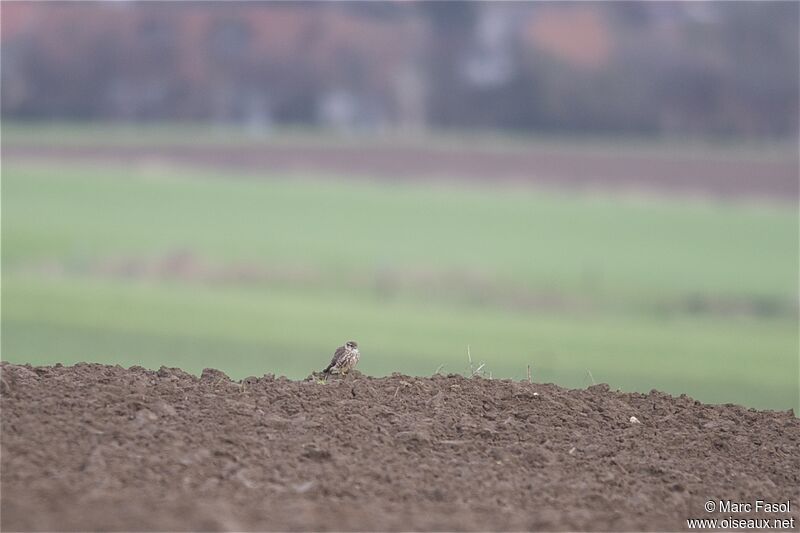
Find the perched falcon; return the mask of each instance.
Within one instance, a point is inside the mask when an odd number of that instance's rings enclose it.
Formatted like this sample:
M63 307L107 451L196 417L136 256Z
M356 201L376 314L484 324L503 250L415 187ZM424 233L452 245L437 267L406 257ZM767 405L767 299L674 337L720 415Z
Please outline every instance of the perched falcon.
M337 348L329 365L322 371L326 377L333 373L345 375L357 365L360 355L357 342L352 340L346 342L344 345Z

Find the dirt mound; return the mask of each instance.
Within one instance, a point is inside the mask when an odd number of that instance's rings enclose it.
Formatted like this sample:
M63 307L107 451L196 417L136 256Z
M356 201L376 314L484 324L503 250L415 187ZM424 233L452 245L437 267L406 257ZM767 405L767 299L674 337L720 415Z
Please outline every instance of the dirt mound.
M176 369L151 370L84 364L68 367L30 367L2 363L2 530L372 530L687 529L686 519L732 516L703 511L708 500L793 502L790 512L757 515L769 518L798 519L800 476L800 423L793 413L749 410L735 405L713 406L660 393L623 394L600 385L584 390L566 390L557 386L454 376L372 378L357 374L323 384L313 380L297 382L269 375L233 382L219 371L205 370L200 378Z

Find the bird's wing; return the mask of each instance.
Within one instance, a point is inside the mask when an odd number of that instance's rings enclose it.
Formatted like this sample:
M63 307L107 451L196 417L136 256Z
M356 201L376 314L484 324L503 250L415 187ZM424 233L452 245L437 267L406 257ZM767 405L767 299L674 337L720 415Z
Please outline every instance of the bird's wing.
M337 362L346 352L345 346L339 346L336 350L330 363L324 372L330 371L329 370L334 367Z

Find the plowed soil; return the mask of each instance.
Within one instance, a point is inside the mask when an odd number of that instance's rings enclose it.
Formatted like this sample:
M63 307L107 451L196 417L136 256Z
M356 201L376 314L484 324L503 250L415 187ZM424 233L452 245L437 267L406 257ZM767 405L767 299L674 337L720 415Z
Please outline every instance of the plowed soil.
M684 196L698 196L716 199L756 199L795 205L798 197L798 162L796 156L775 160L752 158L735 158L710 155L699 157L672 155L658 156L609 151L598 153L576 147L559 150L538 149L500 152L478 148L445 150L431 148L396 146L388 147L306 146L184 146L62 146L12 144L3 146L4 160L26 159L124 163L128 165L172 164L229 169L234 168L261 176L276 172L298 172L393 180L463 180L492 184L507 182L527 184L565 190L629 191Z
M372 378L356 373L344 379L292 381L267 375L234 383L219 371L205 370L200 378L176 369L151 370L84 364L68 367L33 367L2 364L2 530L684 530L688 518L756 516L751 514L705 513L705 501L727 499L743 502L792 500L792 511L757 516L800 520L796 507L800 506L800 423L792 412L757 411L734 405L714 406L660 393L619 393L601 384L585 390L566 390L553 385L455 376Z

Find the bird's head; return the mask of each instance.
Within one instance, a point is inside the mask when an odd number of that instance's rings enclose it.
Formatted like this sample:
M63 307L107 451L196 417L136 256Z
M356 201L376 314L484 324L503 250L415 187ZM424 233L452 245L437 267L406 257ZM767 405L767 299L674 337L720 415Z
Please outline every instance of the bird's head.
M351 340L346 342L345 346L350 349L357 350L358 348L358 343L355 341Z

